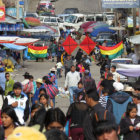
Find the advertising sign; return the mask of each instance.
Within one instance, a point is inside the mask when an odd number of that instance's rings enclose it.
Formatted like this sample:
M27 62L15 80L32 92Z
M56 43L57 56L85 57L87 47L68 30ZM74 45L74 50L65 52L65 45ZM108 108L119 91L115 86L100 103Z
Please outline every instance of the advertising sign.
M102 7L105 8L138 8L140 4L139 0L102 0Z
M13 17L16 17L17 12L15 11L18 9L14 8L6 8L6 14ZM19 8L19 18L22 18L23 16L23 12L22 8Z
M5 21L5 8L6 7L2 6L0 8L0 21Z
M131 16L127 18L127 22L128 28L133 28L133 17ZM139 28L139 17L136 17L136 28Z

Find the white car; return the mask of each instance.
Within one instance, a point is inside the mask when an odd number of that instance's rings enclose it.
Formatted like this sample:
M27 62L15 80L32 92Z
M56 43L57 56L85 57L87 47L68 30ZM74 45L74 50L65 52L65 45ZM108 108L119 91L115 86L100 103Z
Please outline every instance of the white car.
M40 16L39 19L40 17L40 22L44 24L46 24L50 26L59 26L59 28L63 28L63 20L61 18L54 16L48 16L50 17L46 16Z
M85 22L86 22L86 15L82 14L71 14L73 15L69 15L66 19L63 24L63 26L67 28L68 27L69 27L74 30L77 31L78 31L81 25Z

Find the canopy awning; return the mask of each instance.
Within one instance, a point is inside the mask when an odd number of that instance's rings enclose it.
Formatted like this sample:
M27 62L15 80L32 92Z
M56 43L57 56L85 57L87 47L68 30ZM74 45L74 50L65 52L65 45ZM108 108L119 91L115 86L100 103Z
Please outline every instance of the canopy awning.
M116 26L118 27L110 27L108 28L116 31L118 31L127 30L125 28L121 26Z
M131 36L129 39L130 42L134 44L140 44L140 35L134 35L136 36Z
M139 77L140 75L140 68L138 69L117 69L117 72L122 75L129 77Z
M16 40L14 44L18 45L27 46L35 42L39 41L39 39L27 38L20 38Z
M0 45L2 45L7 48L11 50L17 50L18 51L26 49L26 47L25 46L21 46L9 43L3 43Z
M117 64L117 68L128 69L140 69L140 65L132 64Z
M0 36L0 41L14 41L18 39L20 37L16 37L6 36Z
M45 32L49 32L51 30L49 29L25 29L21 31L25 32L32 33Z

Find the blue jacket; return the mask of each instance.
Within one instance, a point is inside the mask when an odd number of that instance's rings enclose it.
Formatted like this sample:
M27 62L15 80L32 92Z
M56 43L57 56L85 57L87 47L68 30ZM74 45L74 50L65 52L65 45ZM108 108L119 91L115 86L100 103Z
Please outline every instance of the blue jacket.
M1 72L0 75L0 86L1 86L4 91L5 89L5 83L6 81L5 76L5 72Z
M35 104L36 99L38 101L39 100L38 95L39 97L39 93L42 88L44 88L43 84L40 88L37 88L33 98L32 99L32 104Z
M75 98L77 99L79 93L84 92L84 88L81 88L81 89L77 87L74 91Z
M107 103L107 107L106 109L114 114L116 121L117 124L119 124L122 116L126 111L127 106L129 102L132 102L132 99L129 94L125 93L126 92L118 91L120 92L113 93L109 98Z

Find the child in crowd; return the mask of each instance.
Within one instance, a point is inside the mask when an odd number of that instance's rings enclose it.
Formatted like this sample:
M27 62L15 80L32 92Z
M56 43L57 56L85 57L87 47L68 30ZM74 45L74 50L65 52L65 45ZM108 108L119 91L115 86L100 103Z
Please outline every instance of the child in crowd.
M123 140L139 140L140 138L140 117L138 116L137 115L137 105L133 103L130 102L127 107L126 116L121 120L120 125L120 131L123 136L124 136Z
M41 104L43 104L46 110L46 111L52 107L49 105L49 96L46 94L41 94L39 100Z
M97 86L97 91L99 91L100 87L101 84L104 79L105 81L105 77L103 75L102 77L101 75L100 80Z
M77 101L78 94L84 92L84 87L82 82L80 82L82 81L78 82L78 86L74 91L75 94L73 95L74 97L74 101Z
M104 88L102 92L103 93L100 97L99 101L101 105L105 108L106 108L108 97L109 99L108 92L109 94L109 89L105 88Z
M63 65L62 64L59 60L57 64L56 63L57 73L57 77L61 78L62 77L61 73Z
M50 98L49 100L49 97L45 88L42 88L39 93L39 98L42 97L40 96L45 94L46 98L48 95L48 101L51 107L53 107L53 102ZM40 100L39 99L39 101L40 101Z

